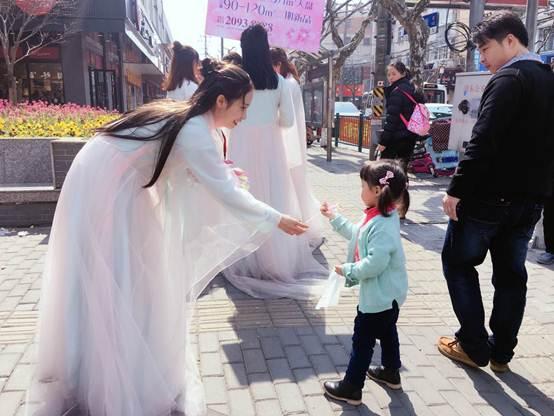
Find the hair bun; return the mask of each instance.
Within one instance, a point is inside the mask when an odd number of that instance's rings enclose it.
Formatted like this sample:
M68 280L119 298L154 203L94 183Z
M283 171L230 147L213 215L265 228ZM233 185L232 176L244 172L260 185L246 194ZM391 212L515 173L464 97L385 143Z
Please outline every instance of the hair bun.
M174 41L173 44L173 50L175 51L179 51L183 49L183 45L178 41Z
M201 61L201 73L204 78L208 78L216 73L222 68L222 64L219 62L210 58L206 58Z

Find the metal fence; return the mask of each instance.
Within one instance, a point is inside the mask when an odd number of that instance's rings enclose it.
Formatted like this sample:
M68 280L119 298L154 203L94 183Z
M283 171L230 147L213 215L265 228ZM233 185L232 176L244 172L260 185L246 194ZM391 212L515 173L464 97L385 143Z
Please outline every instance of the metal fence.
M357 146L359 151L361 152L363 148L370 149L371 143L371 119L361 114L358 116L341 116L337 113L335 117L335 129L334 133L335 141L335 146L337 146L339 142Z

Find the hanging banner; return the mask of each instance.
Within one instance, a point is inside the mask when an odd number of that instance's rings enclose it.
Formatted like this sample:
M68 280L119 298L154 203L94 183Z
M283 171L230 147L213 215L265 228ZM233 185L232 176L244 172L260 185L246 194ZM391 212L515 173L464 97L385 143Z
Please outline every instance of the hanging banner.
M208 7L206 21L206 34L230 39L240 40L242 31L253 24L260 24L264 26L268 33L270 45L309 52L318 52L320 44L320 38L325 6L325 0L208 0Z
M518 6L525 7L527 4L527 0L485 0L485 5L495 6L499 6L503 5L508 6ZM548 0L538 0L538 7L546 7L548 4ZM449 4L462 3L468 4L469 2L465 0L452 0ZM432 3L429 7L433 7ZM449 1L444 1L447 3Z

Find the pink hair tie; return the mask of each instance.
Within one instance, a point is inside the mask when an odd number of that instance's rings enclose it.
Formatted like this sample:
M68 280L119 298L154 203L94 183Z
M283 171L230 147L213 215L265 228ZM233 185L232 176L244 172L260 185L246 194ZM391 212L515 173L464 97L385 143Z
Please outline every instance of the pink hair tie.
M384 186L387 185L389 185L389 180L393 178L394 178L394 176L393 172L389 170L390 171L387 171L385 176L379 179L379 183Z

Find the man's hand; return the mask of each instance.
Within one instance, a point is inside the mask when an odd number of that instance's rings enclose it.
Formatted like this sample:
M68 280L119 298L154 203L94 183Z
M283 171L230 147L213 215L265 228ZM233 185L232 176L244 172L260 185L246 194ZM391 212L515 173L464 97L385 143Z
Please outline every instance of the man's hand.
M460 201L460 199L446 194L443 199L443 209L446 215L451 219L455 221L458 221L457 213L456 210L457 206Z
M383 152L386 148L387 147L380 144L377 145L377 149L379 152Z
M336 273L341 276L344 276L343 271L343 270L342 266L338 265L336 266L335 267L335 273Z

